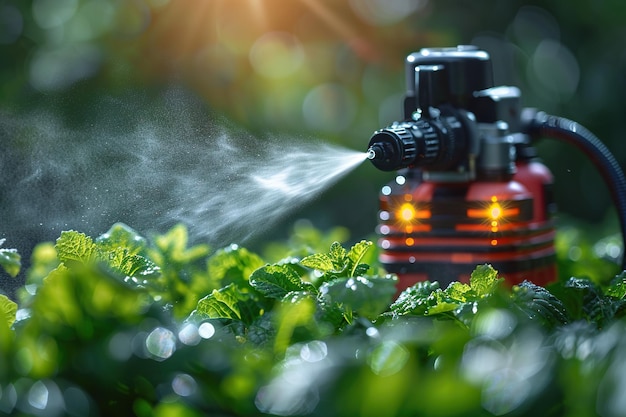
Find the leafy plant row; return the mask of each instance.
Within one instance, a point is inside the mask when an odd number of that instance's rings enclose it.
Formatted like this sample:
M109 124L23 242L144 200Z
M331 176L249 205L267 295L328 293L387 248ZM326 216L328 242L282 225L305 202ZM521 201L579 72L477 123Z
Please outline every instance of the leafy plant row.
M315 231L308 231L308 237L281 249L282 259L270 263L246 249L235 245L212 252L206 245L188 246L186 227L180 225L149 241L124 224L117 224L96 239L75 231L63 231L55 244L44 243L37 246L16 302L0 295L0 413L26 415L247 416L263 415L376 416L590 415L615 416L623 414L622 388L626 385L625 322L626 275L621 274L604 286L578 277L545 288L528 282L509 287L490 265L477 266L468 283L455 282L443 289L437 282L421 282L396 296L396 279L372 265L372 242L362 241L347 249L335 241L320 250L325 238ZM13 250L0 248L0 266L13 277L20 271L20 256Z

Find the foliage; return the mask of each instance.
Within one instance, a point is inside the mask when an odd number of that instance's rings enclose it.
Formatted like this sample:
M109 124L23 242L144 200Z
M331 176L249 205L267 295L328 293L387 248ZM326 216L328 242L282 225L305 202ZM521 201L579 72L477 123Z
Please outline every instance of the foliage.
M380 275L364 261L372 242L359 241L347 249L335 241L319 252L293 245L278 262L267 263L258 255L235 245L212 252L206 245L189 246L185 227L178 225L163 235L146 239L124 224L116 224L96 240L78 231L63 231L55 244L40 244L35 252L18 303L0 296L0 411L5 414L60 416L132 415L143 416L233 416L276 415L392 416L587 415L620 416L624 411L621 404L624 365L626 277L623 273L603 284L576 277L543 288L528 281L510 287L490 265L478 265L467 283L454 282L444 289L436 282L421 282L405 290L394 300L396 277Z
M0 239L0 267L2 267L6 273L14 277L19 273L21 266L21 258L15 249L11 249L1 248L5 241L5 239Z

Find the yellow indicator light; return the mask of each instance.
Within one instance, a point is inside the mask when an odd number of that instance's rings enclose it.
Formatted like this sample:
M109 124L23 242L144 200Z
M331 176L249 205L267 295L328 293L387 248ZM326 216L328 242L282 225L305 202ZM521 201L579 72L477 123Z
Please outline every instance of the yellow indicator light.
M489 206L488 212L489 216L492 220L496 220L500 218L502 216L503 212L502 208L499 203L495 202Z
M481 218L493 227L497 227L503 221L509 221L514 217L520 215L520 209L517 207L511 207L510 203L505 202L501 204L494 195L489 203L488 203L482 208L469 208L466 215L470 218Z
M409 222L416 218L416 212L415 208L412 204L408 203L403 203L400 207L397 213L397 217L401 220L407 222Z

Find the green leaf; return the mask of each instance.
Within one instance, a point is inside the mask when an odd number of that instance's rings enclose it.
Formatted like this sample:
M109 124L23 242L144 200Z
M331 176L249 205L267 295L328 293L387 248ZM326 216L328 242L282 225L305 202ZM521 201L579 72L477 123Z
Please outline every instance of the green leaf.
M239 285L247 285L249 277L253 272L264 264L263 260L256 254L236 245L232 245L217 251L208 259L208 270L210 274L211 281L217 286L223 287L231 283Z
M346 264L346 251L339 242L334 241L332 244L329 251L329 257L333 263L335 271L340 271L344 269Z
M446 296L455 301L464 302L468 301L468 295L470 299L473 294L473 288L469 285L459 282L453 282L446 288L445 292Z
M119 267L121 272L127 276L134 277L140 276L145 277L154 277L159 275L159 267L145 257L138 255L127 255L123 257Z
M432 295L434 291L440 289L439 282L422 281L404 290L390 307L390 309L394 316L400 316L409 314L416 315L422 315L426 314L429 308L434 304L435 300Z
M0 293L0 317L2 317L1 321L3 321L10 328L14 322L16 318L17 304L10 299L6 296Z
M565 324L569 321L567 316L567 312L562 302L545 288L528 281L525 281L520 284L513 287L511 297L512 305L520 309L526 316L532 320L538 320L545 326L549 328Z
M372 245L371 241L362 240L354 245L352 247L348 253L347 256L351 270L349 276L352 277L361 275L369 269L369 266L365 264L359 264L362 258Z
M272 298L280 299L290 292L295 291L312 291L314 287L310 284L302 281L299 274L289 265L267 265L254 271L250 277L250 285L266 296Z
M316 311L316 304L314 298L303 294L292 294L290 302L279 303L275 319L276 333L274 345L275 352L279 353L283 353L292 342L293 335L296 329L301 326L312 326L314 322L314 315Z
M610 283L608 287L606 288L605 292L606 294L619 299L622 299L626 297L626 271L623 271L615 277Z
M365 275L370 268L371 267L367 264L358 264L352 269L351 276L361 276Z
M115 223L107 232L98 237L95 241L99 249L106 251L113 251L119 248L124 248L128 254L134 255L139 253L145 249L147 245L146 239L141 236L133 229L123 223Z
M241 319L241 312L238 303L240 299L237 288L233 285L230 285L218 290L213 290L211 294L199 300L196 311L195 310L191 315L209 318Z
M597 324L601 327L607 322L615 318L618 312L622 311L625 305L626 301L617 299L611 296L605 295L601 288L590 280L577 278L573 277L566 281L561 290L561 293L557 294L564 303L573 319L584 319Z
M436 290L433 294L434 298L434 302L432 306L427 311L426 315L430 316L440 314L449 313L454 311L464 304L463 302L449 298L445 292L440 290Z
M161 267L167 266L173 269L181 265L188 265L206 256L209 252L209 247L203 244L197 245L187 248L188 238L188 232L185 224L178 224L173 227L165 234L157 236L154 240L155 248L149 249L149 256L155 263Z
M389 305L396 290L395 286L396 280L390 277L352 277L348 278L341 278L326 282L320 286L320 296L328 303L340 304L345 312L355 312L364 317L373 319L379 316Z
M490 264L478 265L470 275L470 286L472 290L477 297L482 297L490 295L498 288L503 279L498 277L498 273Z
M9 275L13 277L17 276L21 268L21 257L16 249L12 249L0 248L0 265ZM0 246L4 245L5 239L0 239Z
M55 247L60 261L65 263L74 261L83 263L87 263L93 260L96 249L96 245L90 237L82 233L71 230L69 231L63 231L58 239L57 239Z
M330 272L335 270L335 266L331 257L327 254L320 254L314 254L306 257L301 260L300 263L302 265L309 268L316 269L323 272Z

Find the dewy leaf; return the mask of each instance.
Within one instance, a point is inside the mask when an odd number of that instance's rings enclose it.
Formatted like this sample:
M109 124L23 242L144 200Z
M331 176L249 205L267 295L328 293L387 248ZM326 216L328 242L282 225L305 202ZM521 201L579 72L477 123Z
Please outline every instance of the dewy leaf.
M623 271L614 278L604 292L608 295L620 299L626 298L626 271Z
M512 305L518 307L525 315L534 320L541 319L543 325L551 327L564 324L568 322L567 312L562 302L545 288L528 281L525 281L515 286L512 289L511 297Z
M450 284L444 291L449 298L456 301L463 302L468 301L467 296L472 289L469 285L459 282L455 281Z
M237 289L234 285L230 285L218 290L213 290L211 294L198 301L197 308L193 315L205 316L209 318L241 319L241 313L238 304L239 298Z
M356 312L360 315L371 319L375 318L383 312L389 305L396 290L395 286L396 280L391 278L370 277L366 278L362 277L351 277L349 278L340 278L325 283L320 286L320 296L328 303L335 303L341 305L346 311L350 310Z
M236 245L232 245L228 247L217 251L208 259L208 268L212 282L221 287L234 283L238 285L247 285L248 279L253 272L264 264L263 260L256 254Z
M451 312L455 310L460 306L464 304L464 302L448 297L445 291L439 290L435 290L433 294L434 305L429 308L426 314L430 316L433 315Z
M16 318L17 304L11 300L6 296L0 293L0 317L3 317L0 321L4 321L9 327L13 324Z
M492 294L503 280L502 278L498 278L498 273L490 264L478 265L470 275L470 286L476 297L483 297Z
M616 314L622 309L624 303L620 300L616 300L611 295L605 295L599 286L588 279L581 279L572 277L564 283L560 297L564 302L568 310L574 319L585 319L600 325L613 319Z
M56 242L55 248L58 254L59 260L65 263L69 261L74 261L86 263L92 260L96 249L96 245L91 238L83 233L71 230L69 231L63 231Z
M402 292L391 306L390 309L395 316L400 316L408 314L420 315L424 315L435 301L431 294L440 288L439 283L435 281L436 282L422 281L424 282L419 282L403 291Z
M344 269L346 264L346 251L339 242L333 242L330 248L329 253L330 258L334 265L336 271L340 271Z
M321 254L317 253L306 257L301 260L300 264L306 267L319 270L319 271L326 272L335 271L335 266L332 260L329 255L325 254Z
M254 271L250 277L250 285L266 296L272 298L281 299L288 293L292 291L309 291L313 288L311 284L306 283L302 281L300 275L289 265L267 265Z
M21 258L17 250L13 249L8 249L0 248L0 265L10 276L15 277L19 273L21 266ZM0 239L0 247L4 243L5 239Z
M130 254L137 254L145 248L147 244L146 239L141 236L133 229L123 223L115 223L107 232L98 237L95 241L99 248L103 250L115 250L118 248L124 248Z
M351 277L361 275L365 266L366 267L365 271L369 270L369 266L359 263L365 254L372 245L371 241L362 240L358 243L352 246L350 250L347 255L348 261L349 259L350 275Z

